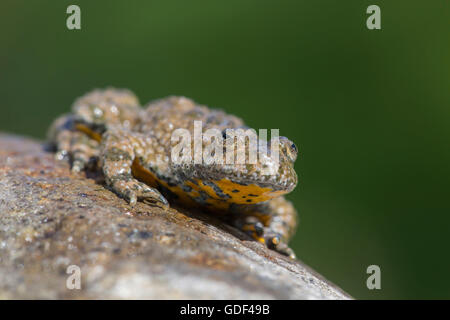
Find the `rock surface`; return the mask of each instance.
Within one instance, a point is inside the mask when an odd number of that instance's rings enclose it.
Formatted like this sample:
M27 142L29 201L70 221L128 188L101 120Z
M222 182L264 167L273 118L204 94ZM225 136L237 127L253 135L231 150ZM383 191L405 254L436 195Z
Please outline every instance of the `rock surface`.
M42 144L25 138L0 134L0 299L22 298L61 299L85 298L108 299L116 298L153 299L351 299L348 295L300 262L291 260L265 248L261 244L249 240L247 236L206 214L173 208L164 210L158 207L140 203L133 208L102 185L102 176L70 173L68 163L55 161L52 153L46 152ZM71 265L79 266L81 273L81 289L68 289L66 285L69 275L66 268Z

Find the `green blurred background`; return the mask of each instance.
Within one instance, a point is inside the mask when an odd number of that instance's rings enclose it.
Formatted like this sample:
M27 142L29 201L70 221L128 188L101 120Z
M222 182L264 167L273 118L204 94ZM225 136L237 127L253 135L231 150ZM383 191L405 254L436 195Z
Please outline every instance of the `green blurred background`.
M277 128L299 146L301 157L296 166L301 183L289 197L300 211L301 224L292 245L302 260L355 297L368 299L393 298L450 298L450 258L448 251L450 224L450 1L331 1L194 0L186 1L47 1L2 0L0 4L0 130L43 138L50 123L58 115L67 111L76 97L96 87L113 86L131 88L144 102L168 95L184 95L211 106L219 107L244 118L253 128ZM66 28L66 8L70 3L81 6L82 30L70 31ZM381 6L382 30L367 30L366 25L366 9L371 3ZM372 264L380 265L382 289L369 291L366 286L366 268Z

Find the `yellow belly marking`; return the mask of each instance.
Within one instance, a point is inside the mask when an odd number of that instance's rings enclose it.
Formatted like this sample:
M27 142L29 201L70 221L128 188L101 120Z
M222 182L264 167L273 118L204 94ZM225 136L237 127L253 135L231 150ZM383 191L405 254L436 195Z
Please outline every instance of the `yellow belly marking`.
M224 199L217 195L215 191L211 186L203 184L200 180L198 182L202 190L206 192L211 198L224 201L231 203L242 204L252 204L261 202L269 200L281 196L287 192L282 190L278 191L274 191L273 189L266 187L261 187L254 184L248 185L243 185L233 182L228 179L224 178L224 179L213 181L221 190L224 193L231 197L228 199ZM232 192L236 190L239 192Z
M191 206L195 206L196 204L191 198L190 196L195 196L195 194L189 194L184 191L181 187L177 186L170 186L164 181L158 178L154 173L142 166L138 159L135 159L133 162L131 169L132 169L132 173L134 177L152 187L157 188L158 186L162 186L172 192L179 197L178 200L180 203Z

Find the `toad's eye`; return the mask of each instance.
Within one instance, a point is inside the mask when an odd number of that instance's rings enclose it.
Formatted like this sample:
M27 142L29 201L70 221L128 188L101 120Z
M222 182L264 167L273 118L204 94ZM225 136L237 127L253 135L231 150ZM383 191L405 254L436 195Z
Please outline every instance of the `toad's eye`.
M298 152L298 150L295 144L293 142L290 147L292 152L294 152L296 155Z

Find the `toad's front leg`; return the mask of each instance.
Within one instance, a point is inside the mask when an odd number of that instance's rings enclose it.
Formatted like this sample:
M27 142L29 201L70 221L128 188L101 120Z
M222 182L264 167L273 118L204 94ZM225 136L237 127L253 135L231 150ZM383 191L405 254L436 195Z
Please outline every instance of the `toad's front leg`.
M121 129L114 129L106 132L103 136L101 150L101 158L103 171L107 185L120 196L128 200L131 205L135 205L138 200L145 200L162 203L164 206L168 206L168 201L162 196L158 190L138 180L133 176L132 167L135 160L141 158L145 158L146 154L151 148L146 137L141 134Z

